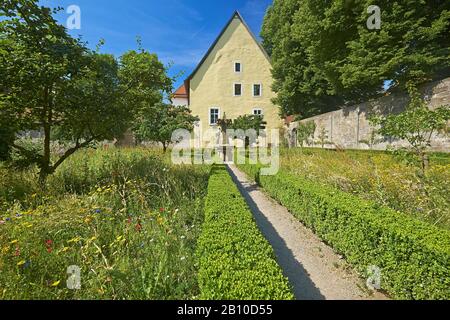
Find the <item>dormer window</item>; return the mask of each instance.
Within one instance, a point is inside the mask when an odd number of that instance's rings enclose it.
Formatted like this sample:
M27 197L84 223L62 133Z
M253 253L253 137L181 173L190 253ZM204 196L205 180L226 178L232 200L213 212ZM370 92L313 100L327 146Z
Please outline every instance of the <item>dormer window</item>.
M241 73L242 71L242 66L241 62L235 62L234 65L234 72L237 73Z

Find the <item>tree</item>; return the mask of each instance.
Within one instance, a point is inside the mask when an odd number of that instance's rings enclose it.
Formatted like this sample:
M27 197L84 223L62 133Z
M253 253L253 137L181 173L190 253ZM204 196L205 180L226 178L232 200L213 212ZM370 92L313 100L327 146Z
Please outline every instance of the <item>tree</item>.
M262 32L263 44L272 57L274 83L273 88L277 95L275 102L280 105L283 114L300 114L303 118L336 109L343 105L353 104L382 95L385 90L386 81L390 81L392 88L406 89L407 82L413 81L417 84L450 75L450 2L446 0L426 1L419 0L399 1L380 0L376 3L382 10L380 31L367 29L368 9L372 1L339 0L329 1L305 0L275 0L265 17Z
M121 136L131 125L133 120L144 106L162 99L162 91L171 86L171 79L167 77L164 66L158 61L156 56L141 49L140 52L130 51L117 60L111 55L106 55L91 51L80 40L72 38L63 26L59 25L52 16L53 10L38 5L35 0L6 0L0 11L7 18L0 22L0 68L1 72L0 85L0 116L5 119L16 119L10 126L12 132L23 132L41 129L44 135L42 153L37 154L17 141L12 142L10 146L18 151L31 163L36 163L40 170L40 181L45 182L47 176L55 171L72 154L96 141L108 140ZM52 140L57 138L68 142L70 146L61 157L53 161L50 146Z
M320 147L324 148L326 144L330 144L330 142L326 140L329 138L328 135L327 130L323 127L322 127L318 136L318 143L322 146Z
M163 103L159 103L146 110L141 116L137 124L134 128L135 135L139 141L152 141L162 143L164 154L172 141L172 135L176 130L181 129L192 131L194 127L195 122L199 120L198 117L193 116L189 108L185 107L178 107Z
M263 40L263 45L271 56L272 63L273 89L277 94L273 102L280 107L282 116L299 114L303 119L317 114L335 110L343 101L332 92L321 69L317 67L309 61L308 47L296 35L295 15L301 8L301 0L275 0L273 4L269 9L265 17L261 33Z
M375 145L380 142L382 142L382 140L378 138L378 135L376 130L374 129L372 129L368 138L369 139L365 139L358 141L361 143L366 144L369 148L371 151Z
M440 106L434 110L429 109L417 90L414 85L410 84L409 89L411 100L405 111L399 114L393 115L373 117L370 122L379 127L378 133L384 136L388 136L397 139L408 141L409 147L395 149L396 152L405 152L409 155L413 156L420 164L422 174L425 175L429 160L427 152L431 144L431 139L434 134L441 132L446 132L450 118L450 106Z
M230 128L236 130L242 130L246 131L247 130L252 129L258 132L265 129L267 124L264 120L263 116L259 115L242 115L244 116L239 116L239 117L232 121Z
M5 119L7 118L0 116L0 161L5 161L9 159L9 157L11 149L11 145L13 142L15 138L15 133L13 129L9 126L10 122Z
M304 123L299 123L298 127L297 128L297 139L303 149L304 144L308 142L311 137L313 137L316 130L316 125L314 121L308 121Z

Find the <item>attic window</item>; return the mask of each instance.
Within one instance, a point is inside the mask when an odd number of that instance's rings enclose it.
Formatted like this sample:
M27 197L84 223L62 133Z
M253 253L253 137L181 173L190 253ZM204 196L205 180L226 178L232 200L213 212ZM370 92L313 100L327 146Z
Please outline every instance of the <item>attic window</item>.
M235 62L234 65L234 69L235 73L241 73L242 70L242 66L240 62Z

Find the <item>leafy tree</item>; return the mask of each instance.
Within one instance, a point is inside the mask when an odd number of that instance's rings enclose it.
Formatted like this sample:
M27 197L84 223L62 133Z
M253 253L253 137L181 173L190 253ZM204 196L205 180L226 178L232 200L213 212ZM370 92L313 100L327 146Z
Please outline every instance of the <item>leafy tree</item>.
M144 113L142 115L134 129L136 136L139 141L150 141L162 143L164 153L166 152L168 147L172 141L172 136L173 132L179 129L185 129L189 131L193 130L195 122L199 120L198 117L193 116L190 109L186 107L178 107L163 103L159 103L149 109Z
M417 90L413 85L409 85L409 89L411 100L406 110L400 114L374 117L371 120L372 123L380 127L378 131L381 135L404 140L408 142L409 147L405 148L398 148L394 150L401 153L405 152L420 162L422 174L424 175L428 166L429 159L427 154L428 150L431 145L431 139L434 134L448 130L448 122L450 119L450 106L440 106L434 110L429 109Z
M333 110L344 101L334 95L326 81L325 75L322 71L309 61L308 48L296 35L295 14L301 9L301 0L275 0L273 4L269 9L265 17L261 33L263 40L263 45L271 56L272 62L272 74L274 79L273 88L277 95L273 102L281 107L282 116L298 114L303 118Z
M11 145L13 142L15 138L15 133L13 129L13 127L9 126L10 122L5 119L7 118L0 116L0 161L4 161L9 159L9 157L11 150Z
M366 24L368 17L367 8L374 3L369 0L338 0L328 1L306 0L275 0L266 15L261 33L263 44L272 57L274 84L273 88L277 95L275 102L281 106L283 114L300 114L303 118L338 108L342 105L357 103L383 94L386 81L391 81L392 86L405 89L407 81L413 81L417 84L450 75L450 2L446 0L425 1L421 0L397 1L381 0L376 3L381 9L381 30L369 30Z
M328 135L327 130L323 127L322 127L318 136L318 143L320 144L322 148L324 148L326 144L330 144L332 143L327 140L329 138Z
M378 143L384 141L380 139L379 140L378 135L376 130L372 129L370 132L369 138L367 139L360 140L359 142L365 144L369 147L370 150L372 150L374 146Z
M299 123L298 127L297 128L297 139L303 149L304 144L308 142L311 137L313 137L316 130L316 125L314 121L309 121L305 123Z
M242 130L247 131L245 130L253 129L257 132L258 132L265 129L267 123L264 120L263 116L257 115L242 115L244 116L239 116L239 117L232 121L230 128L236 130Z
M21 153L30 163L36 163L40 170L40 181L44 182L67 158L81 148L88 147L92 142L112 139L121 135L131 124L133 120L144 106L162 99L162 91L171 86L171 81L166 75L164 66L157 60L156 56L142 50L128 52L117 61L113 56L91 51L80 40L72 38L63 26L57 24L52 15L55 11L38 5L35 0L6 0L0 9L0 13L6 17L0 24L0 68L1 72L0 85L0 116L4 119L17 119L9 125L12 132L42 130L44 135L42 153L37 154L15 140L10 146ZM52 157L50 145L52 140L56 138L70 142L70 146L60 158Z

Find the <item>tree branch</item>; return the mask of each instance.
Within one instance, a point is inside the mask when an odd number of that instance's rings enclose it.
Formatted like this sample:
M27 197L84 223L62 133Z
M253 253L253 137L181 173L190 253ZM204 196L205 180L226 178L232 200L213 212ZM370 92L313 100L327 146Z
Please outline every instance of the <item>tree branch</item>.
M96 140L96 137L92 137L92 138L82 143L79 143L79 139L77 139L76 144L75 146L69 149L65 152L63 156L61 156L59 160L52 166L52 171L54 172L64 161L78 150L82 148L86 147L95 140Z

